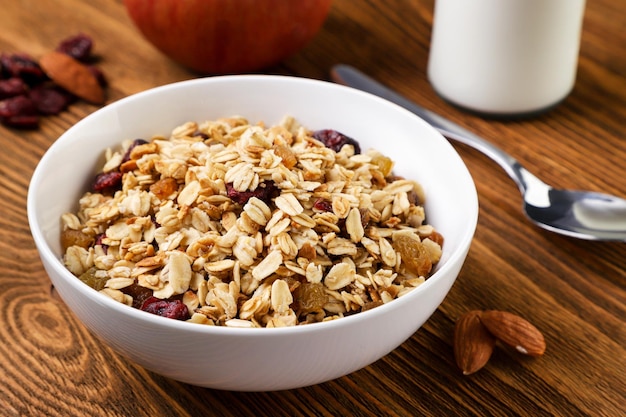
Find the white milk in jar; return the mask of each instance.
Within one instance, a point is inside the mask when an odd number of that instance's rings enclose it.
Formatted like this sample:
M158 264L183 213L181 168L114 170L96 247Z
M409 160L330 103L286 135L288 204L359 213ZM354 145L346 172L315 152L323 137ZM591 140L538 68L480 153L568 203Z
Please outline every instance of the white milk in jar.
M509 116L537 113L552 107L564 99L573 88L576 76L581 32L585 5L585 0L436 0L428 69L429 80L438 94L448 101L461 107L485 114Z

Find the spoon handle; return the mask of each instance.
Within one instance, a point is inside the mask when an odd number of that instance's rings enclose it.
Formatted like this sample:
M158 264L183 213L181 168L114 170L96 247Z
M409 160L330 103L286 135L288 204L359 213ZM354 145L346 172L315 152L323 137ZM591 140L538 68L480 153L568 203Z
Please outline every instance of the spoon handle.
M517 160L496 146L458 125L433 112L421 107L358 70L348 65L335 65L331 72L331 77L335 82L368 92L388 100L416 114L430 124L444 136L465 144L483 153L503 168L506 172L515 182L523 194L526 190L528 182L542 184L539 180L521 166Z

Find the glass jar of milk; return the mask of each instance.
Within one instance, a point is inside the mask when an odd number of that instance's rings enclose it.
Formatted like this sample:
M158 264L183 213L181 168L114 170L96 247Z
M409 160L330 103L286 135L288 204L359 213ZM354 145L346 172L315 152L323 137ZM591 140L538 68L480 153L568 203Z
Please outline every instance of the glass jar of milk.
M535 114L555 106L567 96L574 86L577 70L581 31L586 0L436 0L428 68L428 77L435 91L446 100L460 107L480 113L495 116L514 116Z

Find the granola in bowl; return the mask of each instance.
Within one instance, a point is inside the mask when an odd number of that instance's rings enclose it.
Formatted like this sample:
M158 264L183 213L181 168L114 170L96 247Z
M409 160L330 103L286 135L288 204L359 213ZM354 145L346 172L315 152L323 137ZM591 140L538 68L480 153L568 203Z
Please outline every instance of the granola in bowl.
M165 317L212 325L236 327L282 327L331 320L370 309L400 297L426 281L442 254L443 236L426 222L423 190L417 182L392 175L393 161L372 148L362 153L357 141L333 130L310 131L291 116L270 127L237 116L212 121L183 123L168 135L125 142L118 150L110 149L90 191L81 196L77 212L63 214L61 237L66 267L88 285L122 303Z

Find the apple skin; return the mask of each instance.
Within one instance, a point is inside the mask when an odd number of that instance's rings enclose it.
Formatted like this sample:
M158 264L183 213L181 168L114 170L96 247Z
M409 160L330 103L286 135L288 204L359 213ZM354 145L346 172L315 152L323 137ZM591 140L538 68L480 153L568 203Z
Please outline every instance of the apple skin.
M249 72L262 69L275 64L298 51L317 34L328 14L333 0L123 0L127 13L144 37L159 50L171 59L188 68L202 74L219 74Z

